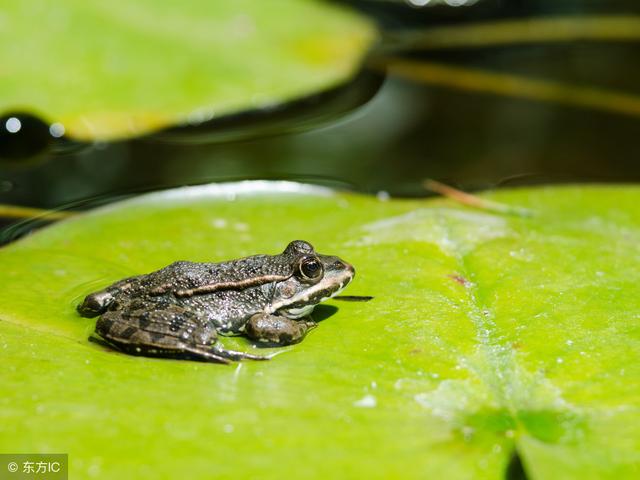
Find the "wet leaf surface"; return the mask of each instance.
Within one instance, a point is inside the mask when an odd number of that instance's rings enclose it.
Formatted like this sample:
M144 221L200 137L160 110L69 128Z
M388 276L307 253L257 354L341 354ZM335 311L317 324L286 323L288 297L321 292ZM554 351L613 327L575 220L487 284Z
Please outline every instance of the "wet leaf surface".
M383 200L289 183L249 182L186 188L143 196L58 223L0 250L0 347L3 353L0 450L18 452L69 452L72 477L100 477L281 478L284 472L294 478L516 478L524 471L528 478L637 478L639 471L639 332L640 189L633 187L580 186L513 190L485 194L489 198L534 211L529 219L463 208L445 200ZM95 322L78 316L73 308L85 294L127 275L151 271L179 259L217 261L257 253L277 253L295 237L311 241L320 252L336 254L355 264L358 274L344 295L373 296L371 302L329 302L314 312L321 323L301 344L283 350L272 361L228 366L127 356L87 341ZM250 342L238 338L225 340L228 346L252 350Z

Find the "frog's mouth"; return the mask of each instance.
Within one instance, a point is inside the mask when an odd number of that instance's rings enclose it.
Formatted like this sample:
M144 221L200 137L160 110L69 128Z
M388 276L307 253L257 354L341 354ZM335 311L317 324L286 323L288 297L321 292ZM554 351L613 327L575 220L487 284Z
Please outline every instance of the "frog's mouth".
M355 272L352 266L345 263L344 269L327 272L322 280L315 285L292 297L272 306L272 312L276 312L290 319L296 319L304 317L308 315L312 312L316 305L329 299L341 293L352 280L354 278Z

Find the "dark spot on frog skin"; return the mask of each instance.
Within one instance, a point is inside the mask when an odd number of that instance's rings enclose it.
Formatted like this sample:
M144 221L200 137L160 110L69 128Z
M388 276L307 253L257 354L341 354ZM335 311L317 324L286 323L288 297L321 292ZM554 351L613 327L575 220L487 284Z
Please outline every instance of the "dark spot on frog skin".
M185 321L184 317L178 316L171 321L171 322L169 326L169 330L173 332L177 332L185 325Z
M163 339L165 338L165 334L161 332L151 332L150 335L150 339L152 343L158 343Z
M112 327L114 322L110 320L103 320L101 323L102 328L107 334L111 329Z
M139 330L140 329L135 326L129 326L123 331L119 334L122 338L127 339L131 338L135 333L139 331Z
M138 322L138 324L141 329L145 329L148 328L151 323L149 312L143 312L140 316Z

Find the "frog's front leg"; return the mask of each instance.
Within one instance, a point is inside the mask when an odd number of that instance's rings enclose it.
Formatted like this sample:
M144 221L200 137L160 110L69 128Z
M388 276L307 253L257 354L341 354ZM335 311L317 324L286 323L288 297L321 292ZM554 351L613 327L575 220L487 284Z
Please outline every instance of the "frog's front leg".
M282 346L298 343L303 339L308 331L318 325L314 322L309 320L293 320L283 316L264 313L259 313L252 316L245 326L245 332L248 337L263 344Z
M115 299L118 294L123 293L129 293L139 285L140 281L146 275L141 275L123 279L99 291L87 295L82 303L77 306L77 310L81 316L90 318L104 313Z

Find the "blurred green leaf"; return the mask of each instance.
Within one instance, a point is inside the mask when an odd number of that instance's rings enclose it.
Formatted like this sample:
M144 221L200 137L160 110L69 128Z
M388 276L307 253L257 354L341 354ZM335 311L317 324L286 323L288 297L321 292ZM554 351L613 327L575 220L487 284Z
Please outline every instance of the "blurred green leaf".
M0 18L0 91L0 112L26 111L40 115L48 121L62 123L70 137L87 140L106 140L142 134L177 123L200 122L219 115L277 104L331 87L350 78L359 67L360 61L377 35L374 27L367 19L332 3L315 0L284 0L257 2L248 0L218 1L192 0L158 2L151 0L131 2L122 0L106 2L28 0L4 4Z
M571 187L526 189L489 193L485 197L534 211L533 218L508 217L464 208L445 200L387 201L284 182L248 182L186 188L138 197L53 225L0 250L0 346L3 352L0 450L7 452L69 452L72 478L396 478L501 478L521 460L529 479L638 478L639 469L639 329L640 189L633 187ZM73 309L85 294L129 274L148 272L176 260L216 261L258 253L277 253L295 237L311 241L320 252L336 254L355 264L358 274L346 294L375 296L371 302L332 302L313 313L325 319L301 344L285 349L270 362L247 362L230 366L128 356L86 341L96 322L79 317ZM250 349L247 340L225 339L228 346Z

